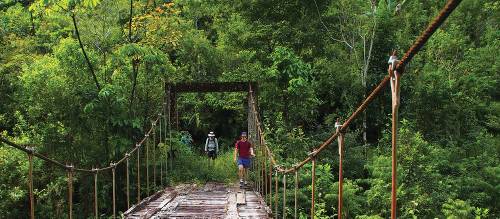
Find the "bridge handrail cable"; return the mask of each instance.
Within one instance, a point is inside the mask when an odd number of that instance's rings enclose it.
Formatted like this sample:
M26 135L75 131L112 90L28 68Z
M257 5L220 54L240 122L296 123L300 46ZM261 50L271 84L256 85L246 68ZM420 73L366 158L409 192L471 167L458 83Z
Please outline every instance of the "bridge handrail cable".
M109 165L104 167L98 168L86 169L88 168L78 168L71 165L66 165L61 162L54 159L48 157L35 151L33 147L24 146L13 142L5 138L0 137L0 142L2 142L17 149L25 152L39 158L56 166L65 169L71 169L76 172L80 172L91 173L111 169L115 167L125 161L128 156L127 155L131 155L148 139L150 134L154 131L154 124L155 126L161 117L162 116L158 116L154 121L152 126L145 135L129 152L125 153L119 161Z
M342 175L342 164L344 135L352 121L358 117L377 96L381 94L384 88L390 83L392 98L392 160L391 218L396 219L396 197L397 189L396 176L397 166L396 150L397 128L400 86L400 77L403 73L405 68L412 59L422 48L433 34L444 22L455 9L460 4L461 0L449 0L436 17L432 20L424 31L419 36L398 62L395 51L391 57L388 73L361 103L356 109L341 126L337 127L336 131L317 148L312 151L306 158L299 162L292 164L290 168L285 168L277 162L275 157L264 139L265 133L259 118L254 95L251 86L249 92L250 96L252 118L257 125L257 136L260 136L260 142L265 156L262 166L266 166L266 158L268 159L272 169L275 171L275 189L274 200L275 214L278 214L278 173L283 174L283 191L285 191L286 185L286 175L290 173L295 173L295 218L297 218L297 206L298 172L307 162L312 162L311 187L312 187L311 202L311 218L314 218L315 212L315 172L316 156L331 144L335 139L339 139L339 172L338 219L342 218L342 184L343 180ZM268 176L266 168L259 170L261 166L257 166L257 171L265 177L258 177L264 182L258 182L256 189L264 195L270 194L269 203L271 210L273 206L272 181L273 175L271 170ZM285 198L283 198L283 219L286 215L285 204Z
M361 103L357 108L340 127L340 131L335 132L327 139L309 156L303 160L292 165L292 167L287 169L281 169L278 171L285 173L289 173L293 172L312 160L312 157L316 156L334 141L338 136L340 132L345 132L354 119L356 119L381 92L387 85L390 80L390 76L386 75L379 83ZM395 70L401 74L403 73L406 66L411 60L420 50L432 35L458 5L462 0L449 0L445 6L434 20L430 23L426 29L417 39L407 51L399 62ZM252 101L252 113L254 113L259 125L258 126L258 130L263 137L264 134L255 105L255 101ZM282 166L277 163L271 150L265 143L264 146L269 153L272 164ZM254 98L252 94L250 98Z

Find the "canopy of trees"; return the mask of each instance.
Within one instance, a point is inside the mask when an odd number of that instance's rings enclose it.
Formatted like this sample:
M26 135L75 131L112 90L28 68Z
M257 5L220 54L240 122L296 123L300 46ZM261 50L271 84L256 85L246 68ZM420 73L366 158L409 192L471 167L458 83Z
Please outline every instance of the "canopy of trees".
M291 164L304 158L309 150L316 147L335 130L334 123L337 118L346 118L367 94L387 73L387 60L392 49L404 53L446 1L346 0L202 0L1 0L0 5L0 136L22 143L35 145L37 151L57 160L88 168L106 165L121 158L143 135L162 106L165 82L255 81L259 83L259 104L269 143L280 162ZM410 64L402 77L399 140L398 215L402 218L500 218L500 28L500 2L493 0L464 0ZM390 128L390 96L387 92L372 103L362 118L357 119L346 135L346 149L344 197L345 215L350 218L387 218L390 214L391 165ZM222 180L235 176L223 173L213 174L194 159L208 131L216 131L224 148L230 148L233 140L246 126L246 93L219 93L215 94L183 94L178 97L180 129L192 133L194 148L180 148L177 161L182 169L170 174L169 185L192 180ZM0 143L0 218L28 218L27 158L25 154ZM66 175L63 171L36 159L34 164L36 215L43 218L63 218L66 213ZM335 143L319 157L318 176L317 218L332 218L336 214L338 157ZM77 175L75 181L75 210L78 218L92 217L93 182L89 176ZM305 218L310 208L310 172L304 171L300 177L299 212ZM100 182L100 209L103 215L111 215L111 173L106 173ZM232 167L229 155L226 162L217 162L221 171ZM126 209L126 203L121 192L118 209ZM287 200L293 203L293 191ZM124 183L123 175L118 182Z

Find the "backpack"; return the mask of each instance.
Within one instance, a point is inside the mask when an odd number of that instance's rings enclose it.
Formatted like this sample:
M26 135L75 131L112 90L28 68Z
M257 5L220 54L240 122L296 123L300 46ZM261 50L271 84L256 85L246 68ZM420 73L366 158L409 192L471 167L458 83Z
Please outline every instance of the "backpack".
M215 138L211 139L212 138L208 138L208 147L207 145L208 151L212 151L216 150L216 145Z

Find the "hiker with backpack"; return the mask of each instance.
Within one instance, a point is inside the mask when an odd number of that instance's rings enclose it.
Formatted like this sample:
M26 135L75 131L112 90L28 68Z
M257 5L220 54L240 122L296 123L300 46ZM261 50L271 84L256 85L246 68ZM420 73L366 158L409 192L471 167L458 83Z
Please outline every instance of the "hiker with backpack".
M246 132L242 132L239 140L236 142L235 147L234 161L237 162L238 168L238 173L240 181L240 188L247 185L247 181L248 169L250 168L252 159L255 155L251 143L247 141L247 134Z
M213 160L217 158L217 154L219 151L219 147L217 138L215 138L215 135L213 131L211 131L208 135L207 139L206 140L205 147L204 149L207 154L209 158Z

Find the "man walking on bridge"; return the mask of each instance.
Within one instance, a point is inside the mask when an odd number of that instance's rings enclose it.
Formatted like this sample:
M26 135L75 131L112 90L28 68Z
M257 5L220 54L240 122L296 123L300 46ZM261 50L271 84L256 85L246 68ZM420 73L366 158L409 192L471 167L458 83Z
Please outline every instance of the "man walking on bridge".
M241 135L241 139L236 142L235 147L234 161L237 162L238 168L238 173L240 181L240 188L241 188L245 185L247 185L247 178L248 172L247 174L248 169L251 165L251 158L255 155L251 143L247 141L247 133L242 131Z

